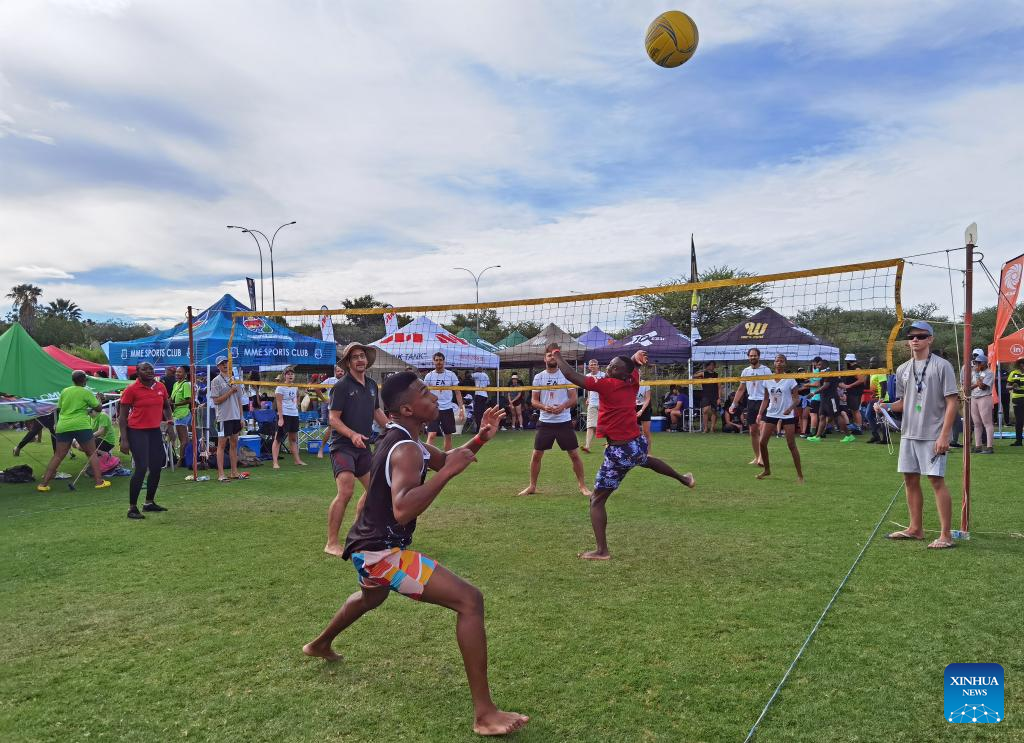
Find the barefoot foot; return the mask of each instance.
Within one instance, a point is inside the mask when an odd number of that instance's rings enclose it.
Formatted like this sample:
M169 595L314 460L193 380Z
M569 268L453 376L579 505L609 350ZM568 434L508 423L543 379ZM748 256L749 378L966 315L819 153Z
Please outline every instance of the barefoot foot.
M769 469L766 469L757 475L755 479L762 480L768 477L771 473Z
M271 469L278 470L280 469L280 466L276 463L274 463Z
M496 710L476 717L473 727L474 732L480 735L487 736L505 735L521 729L529 722L529 717L518 713Z
M518 493L519 496L526 496L538 493L537 489L533 486L529 486Z
M329 645L325 648L311 642L303 646L302 650L305 655L312 657L318 657L330 662L336 662L342 660L342 656L333 651Z
M301 461L296 461L293 463L297 466L307 466L305 462L300 460Z
M578 558L586 560L610 560L611 556L609 552L602 552L598 550L592 550L584 552L578 554Z
M584 496L589 498L593 496L593 492L585 486L579 486L580 493Z
M681 483L690 489L694 489L696 484L695 478L692 473L687 472L681 476Z
M324 549L325 553L333 556L342 557L343 555L343 547L340 545L326 545Z

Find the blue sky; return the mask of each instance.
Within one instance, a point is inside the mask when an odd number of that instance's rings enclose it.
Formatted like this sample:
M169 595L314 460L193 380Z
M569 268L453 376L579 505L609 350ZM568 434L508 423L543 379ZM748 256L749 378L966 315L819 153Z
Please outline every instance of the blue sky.
M12 0L0 6L0 207L9 284L30 281L44 287L43 301L71 297L92 317L129 316L166 325L228 291L244 296L244 275L259 276L253 240L224 226L237 223L270 231L290 220L275 246L278 305L298 309L370 292L399 305L468 300L473 286L452 265L543 265L546 271L488 275L485 299L551 295L551 276L572 276L565 289L602 291L662 281L667 265L686 266L686 238L694 231L702 265L726 263L761 273L958 247L966 224L977 220L988 267L1024 251L1024 153L1018 125L1024 114L1024 15L1019 2L851 3L798 0L687 3L702 33L697 55L680 69L664 70L648 62L641 43L648 22L668 6L653 2L301 3L100 0ZM925 301L947 286L945 274L923 268L907 271L907 301ZM413 281L394 282L396 261ZM994 302L982 285L977 302Z

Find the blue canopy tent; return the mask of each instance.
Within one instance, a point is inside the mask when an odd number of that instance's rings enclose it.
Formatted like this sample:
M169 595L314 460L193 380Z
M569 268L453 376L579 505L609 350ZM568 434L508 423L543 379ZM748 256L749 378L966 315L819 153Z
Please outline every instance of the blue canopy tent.
M577 341L583 344L588 349L595 349L602 348L614 342L615 338L604 331L597 326L595 326L577 338Z
M242 367L253 367L284 363L294 365L329 365L335 363L336 344L295 332L267 318L252 316L243 318L236 324L232 347L232 364ZM187 365L189 340L187 321L171 329L149 337L125 342L107 342L103 347L112 366L133 366L147 360L156 365ZM249 307L227 294L193 319L195 366L213 366L218 356L226 355L232 324L232 312L249 311Z

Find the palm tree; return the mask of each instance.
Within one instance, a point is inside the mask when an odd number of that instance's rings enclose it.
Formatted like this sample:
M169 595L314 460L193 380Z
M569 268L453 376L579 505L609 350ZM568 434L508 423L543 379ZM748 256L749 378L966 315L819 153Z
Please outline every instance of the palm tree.
M72 321L80 321L82 314L81 308L74 302L70 300L62 298L58 298L47 305L45 311L48 315Z
M39 299L43 291L40 287L30 284L22 284L13 287L6 297L13 300L13 308L17 314L19 322L27 329L31 329Z

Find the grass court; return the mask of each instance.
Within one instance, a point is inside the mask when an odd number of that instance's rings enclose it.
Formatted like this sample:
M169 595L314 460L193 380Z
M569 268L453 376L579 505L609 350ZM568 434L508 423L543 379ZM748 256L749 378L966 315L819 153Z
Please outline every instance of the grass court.
M171 509L138 522L127 521L127 477L98 493L84 477L74 494L59 480L47 496L31 485L0 485L0 627L0 739L11 742L68 740L471 741L472 708L454 633L454 612L394 596L339 637L334 646L346 659L333 665L304 657L299 648L316 635L357 583L351 564L323 554L326 510L334 491L328 462L306 455L310 467L254 468L251 482L187 484L167 471L157 501ZM742 741L899 486L895 460L880 446L800 443L807 483L799 488L783 441L772 441L773 477L758 483L747 436L655 434L653 453L697 477L696 492L646 471L634 471L609 503L610 563L581 562L575 554L593 546L586 500L576 492L567 457L556 450L545 457L538 497L514 496L525 485L532 434L502 432L420 519L414 546L480 587L486 597L491 683L497 705L532 716L519 741ZM999 442L996 455L974 459L974 537L954 550L930 551L922 543L888 542L880 536L907 521L903 493L757 733L757 741L1010 741L1022 739L1024 645L1018 640L1024 603L1019 590L1022 548L1021 451ZM1006 721L995 725L953 726L943 720L943 669L949 662L999 662L1006 668ZM50 446L31 444L19 461L11 456L14 432L0 432L0 467L24 461L40 474ZM958 459L949 466L957 523L961 467ZM925 528L938 529L933 501L925 490ZM591 483L602 457L596 451L583 457ZM76 475L81 457L61 467Z

